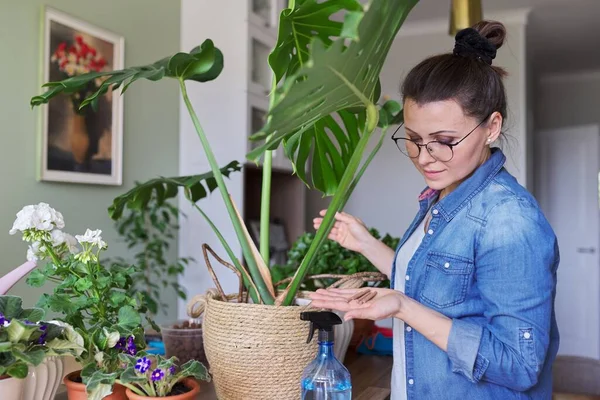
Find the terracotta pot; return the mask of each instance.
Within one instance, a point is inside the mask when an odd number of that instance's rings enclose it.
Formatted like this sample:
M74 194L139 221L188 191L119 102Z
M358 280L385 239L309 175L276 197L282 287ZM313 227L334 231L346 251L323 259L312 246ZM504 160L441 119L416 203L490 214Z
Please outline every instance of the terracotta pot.
M13 378L9 376L2 376L0 379L0 397L3 399L18 400L22 400L23 396L25 379L19 379Z
M68 395L68 400L87 400L88 398L86 391L85 385L83 383L79 383L71 380L79 377L81 371L75 371L65 376L63 381L67 389ZM113 388L113 393L102 400L127 400L127 396L125 391L125 387L116 383Z
M200 391L200 384L195 380L191 378L185 378L182 382L185 386L191 389L191 390L183 394L172 396L167 397L168 400L195 400L197 395ZM163 397L151 397L141 396L132 392L130 389L126 389L126 395L129 400L157 400L166 399Z

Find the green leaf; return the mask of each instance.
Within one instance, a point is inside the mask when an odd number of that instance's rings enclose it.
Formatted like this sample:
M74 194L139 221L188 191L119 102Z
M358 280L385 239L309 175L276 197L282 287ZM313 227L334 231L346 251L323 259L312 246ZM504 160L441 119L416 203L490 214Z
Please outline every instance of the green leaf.
M89 378L87 381L86 388L89 400L100 400L112 393L112 388L118 376L118 372L108 374L101 371L95 371Z
M126 330L130 331L141 325L141 319L140 315L136 312L134 308L130 306L125 306L120 309L118 315L118 325Z
M0 342L0 353L3 352L9 351L12 347L13 344L10 342L6 341L4 342Z
M121 305L127 298L127 294L123 292L115 291L111 291L110 296L110 301L112 305L117 306Z
M45 283L47 278L40 270L36 269L29 274L29 275L26 280L27 284L33 287L42 287Z
M294 9L286 9L280 14L278 37L277 44L269 56L269 62L278 83L285 76L291 76L309 60L309 45L313 38L317 37L326 44L331 44L334 37L357 38L357 26L362 16L362 6L358 0L333 0L317 2L316 0L296 0ZM347 25L331 19L333 15L342 11L356 11L346 14Z
M81 278L76 281L75 285L75 289L80 292L84 292L91 288L93 285L91 279L87 278Z
M146 375L138 375L134 367L130 366L122 372L119 378L120 382L124 384L133 383L138 383L147 382L148 379Z
M14 343L22 341L28 341L35 332L39 332L39 326L35 325L30 325L22 323L20 320L13 319L6 329L8 335L9 341Z
M199 380L210 381L210 377L205 366L198 361L194 360L190 360L181 366L181 371L178 373L182 376L188 377L192 377Z
M46 346L49 350L57 355L71 354L73 351L80 354L86 349L82 346L81 346L73 341L60 339L57 338L47 342Z
M15 318L19 318L23 310L22 307L22 300L19 296L6 295L2 295L0 298L0 311L5 317L10 319Z
M32 107L48 103L50 99L62 93L69 94L77 92L94 84L96 79L102 77L108 78L102 84L97 91L83 101L80 108L82 108L95 101L101 96L107 93L109 89L116 89L122 86L124 91L133 83L140 79L147 79L155 82L165 77L202 82L210 81L218 77L223 68L223 56L220 50L216 48L211 40L207 39L202 45L195 48L189 53L178 53L171 57L167 57L148 65L132 67L121 70L98 73L94 72L73 77L57 82L50 82L44 85L50 89L38 96L33 97L30 102Z
M27 377L28 373L28 365L21 361L15 363L8 367L7 371L8 375L14 378L20 379L24 379Z
M343 38L337 40L329 47L322 41L316 38L311 44L311 56L308 62L292 76L286 78L284 85L278 90L273 107L269 113L266 124L259 132L252 136L252 140L262 140L271 137L269 141L248 154L249 159L257 161L265 150L277 148L282 140L309 129L324 116L352 107L370 107L377 87L380 72L396 34L417 0L370 0L358 28L359 39L350 43L347 48ZM365 127L370 133L377 123L376 119L370 120L373 125Z
M125 208L133 210L143 210L150 200L154 193L164 201L165 200L177 196L178 188L182 186L187 197L194 202L199 200L215 189L215 186L210 184L210 180L215 178L212 171L199 175L165 178L156 178L139 185L135 187L126 193L114 199L113 203L109 208L109 215L114 220L118 220L122 215ZM233 161L219 170L223 175L227 177L234 172L241 171L241 166L237 161Z
M45 355L45 351L41 349L36 350L25 352L14 350L12 351L13 355L18 359L29 365L38 366L44 359Z

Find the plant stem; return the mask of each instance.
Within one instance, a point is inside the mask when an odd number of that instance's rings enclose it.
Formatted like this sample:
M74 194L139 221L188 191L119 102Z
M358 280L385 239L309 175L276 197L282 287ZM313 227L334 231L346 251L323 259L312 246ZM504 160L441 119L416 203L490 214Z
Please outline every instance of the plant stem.
M180 78L179 80L183 98L200 140L222 197L234 228L248 266L249 271L253 281L257 288L264 303L272 305L274 300L265 283L260 272L251 250L250 244L246 238L241 225L243 222L238 218L228 192L227 188L213 152L188 96L184 80Z
M251 277L247 276L245 269L241 265L238 259L233 252L231 248L226 241L218 229L214 224L207 214L206 215L196 203L192 203L195 208L199 211L213 230L215 234L220 241L233 263L236 268L241 274L245 284L251 297L256 304L260 304L260 299L257 294L253 289L250 283Z
M134 393L143 397L146 397L146 393L145 393L134 385L128 383L124 383L118 379L115 382L125 387L130 389Z
M286 289L282 305L287 306L291 305L304 278L308 272L317 251L329 233L333 226L335 214L339 211L345 202L349 197L348 191L351 186L356 172L359 166L364 152L373 132L377 127L378 115L378 111L374 104L370 103L367 106L367 119L365 128L365 132L360 139L355 150L341 179L338 187L327 210L326 214L321 225L317 231L315 237L292 280Z

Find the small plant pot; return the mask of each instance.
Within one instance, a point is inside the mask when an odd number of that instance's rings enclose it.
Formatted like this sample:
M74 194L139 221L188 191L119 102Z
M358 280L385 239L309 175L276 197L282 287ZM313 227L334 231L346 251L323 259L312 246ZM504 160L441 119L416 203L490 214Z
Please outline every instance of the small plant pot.
M170 394L166 397L149 397L143 396L133 393L130 389L126 389L126 395L129 400L158 400L162 399L175 400L195 400L197 395L200 391L200 384L195 380L191 378L187 378L175 385L175 389L181 389L176 385L180 385L187 389L188 391L177 395L177 392Z
M75 371L67 375L66 375L63 381L67 389L68 396L68 400L87 400L88 398L86 391L85 385L80 381L80 371ZM122 385L116 384L113 387L113 393L102 400L127 400L127 397L125 389Z
M167 358L174 356L178 358L178 365L182 365L191 360L196 360L202 363L208 368L207 359L205 353L202 332L202 325L200 320L193 319L189 320L181 320L160 326L163 340L165 347L165 354Z
M13 378L9 376L2 376L0 379L0 397L3 399L20 400L23 398L24 388L25 379L19 379Z

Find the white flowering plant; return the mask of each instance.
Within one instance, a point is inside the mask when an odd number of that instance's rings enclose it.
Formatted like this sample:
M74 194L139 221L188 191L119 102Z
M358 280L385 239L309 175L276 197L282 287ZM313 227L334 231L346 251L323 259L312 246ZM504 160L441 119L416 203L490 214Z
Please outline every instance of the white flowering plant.
M72 236L62 231L65 225L62 214L44 203L24 207L18 214L10 234L21 233L24 241L29 243L27 258L31 261L46 263L28 275L27 283L34 287L40 287L49 282L56 284L51 294L43 294L36 306L62 314L59 320L72 327L73 332L82 338L84 351L75 356L82 366L81 377L86 386L89 399L99 400L112 393L112 386L122 371L119 355L124 353L135 355L138 350L145 348L145 339L142 324L142 315L147 310L140 295L131 297L132 276L136 271L135 266L124 266L112 263L106 267L101 264L101 253L107 249L107 244L102 238L100 230L88 230L82 235Z
M22 309L22 298L16 296L2 295L0 299L0 376L8 376L19 379L27 378L29 367L41 364L46 356L70 354L77 355L83 352L83 339L67 324L57 321L42 322L45 312L38 308Z
M125 368L118 382L127 387L134 393L144 397L165 397L185 393L186 388L175 386L186 378L192 378L205 381L210 381L210 377L204 365L196 360L191 360L177 368L177 357L172 357L167 359L159 355L152 355L145 352L141 352L134 356L123 354L119 356Z

